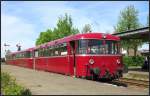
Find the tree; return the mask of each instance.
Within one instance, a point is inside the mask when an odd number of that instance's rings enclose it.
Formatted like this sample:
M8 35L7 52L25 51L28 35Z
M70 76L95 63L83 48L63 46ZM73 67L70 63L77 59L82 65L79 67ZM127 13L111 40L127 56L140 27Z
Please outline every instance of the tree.
M44 44L42 43L48 42L52 40L53 40L53 33L51 29L49 29L45 32L41 32L39 36L36 41L36 45L37 45Z
M85 24L85 25L82 30L82 33L91 33L92 29L91 31L91 25L89 24Z
M53 29L54 30L49 29L45 32L41 32L39 36L36 41L36 45L39 45L44 43L47 42L57 39L62 38L66 36L67 36L79 33L79 30L78 29L73 27L72 19L70 15L69 17L66 13L64 17L62 16L58 18L57 26Z
M66 36L67 36L79 33L79 30L78 29L73 27L72 19L70 15L69 17L66 13L64 17L63 16L59 17L59 19L57 23L57 27L55 28L54 29L54 33L57 34L57 38L56 39L65 37Z
M138 10L135 9L133 5L129 5L131 6L127 6L123 11L121 11L119 18L119 20L117 24L114 28L116 32L122 32L135 29L142 27L141 26L140 22L139 24L138 15ZM133 48L134 50L134 56L136 56L137 49L139 45L142 45L142 40L139 40L132 39L128 40L122 40L121 44L123 48L125 48L127 50L127 54L129 54L129 48Z

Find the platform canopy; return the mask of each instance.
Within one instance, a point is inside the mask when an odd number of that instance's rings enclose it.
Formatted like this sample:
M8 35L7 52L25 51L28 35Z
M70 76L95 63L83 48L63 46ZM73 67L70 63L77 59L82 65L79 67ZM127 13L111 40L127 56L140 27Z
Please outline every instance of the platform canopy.
M149 27L142 27L144 28L134 29L136 30L131 30L123 32L115 33L111 34L114 35L121 37L120 38L124 40L127 39L141 39L146 42L148 42L150 37Z
M122 39L120 40L126 40L129 39L127 40L132 39L140 39L144 41L142 42L148 42L149 44L149 46L150 46L150 36L149 27L144 27L142 28L141 28L133 30L125 31L126 32L113 33L112 35L118 36ZM148 65L150 61L149 62L150 58L149 56L150 52L150 47L149 48L149 50L148 51L143 53L144 54L148 56Z

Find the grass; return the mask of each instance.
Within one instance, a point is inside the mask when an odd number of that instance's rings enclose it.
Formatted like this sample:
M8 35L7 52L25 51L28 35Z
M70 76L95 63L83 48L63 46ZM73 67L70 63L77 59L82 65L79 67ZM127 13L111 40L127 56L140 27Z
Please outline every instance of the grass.
M6 72L1 72L1 85L2 83L1 88L1 95L17 95L30 96L31 94L30 90L25 88L22 86L17 84L15 78L14 78L11 76Z

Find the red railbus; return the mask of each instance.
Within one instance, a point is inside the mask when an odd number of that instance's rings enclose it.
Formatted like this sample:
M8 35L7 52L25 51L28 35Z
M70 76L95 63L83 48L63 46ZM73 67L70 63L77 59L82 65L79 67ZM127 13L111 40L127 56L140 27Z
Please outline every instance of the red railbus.
M70 36L60 39L49 42L38 46L29 50L24 51L30 53L30 57L26 58L16 59L11 59L14 65L21 64L20 66L23 66L21 62L26 59L32 61L24 61L27 68L28 67L33 68L39 70L43 70L51 72L60 73L72 76L81 77L86 77L103 78L114 79L122 77L123 67L122 56L120 53L120 47L119 43L120 39L119 37L108 34L98 33L88 33L84 34L78 34ZM21 53L23 52L19 52L17 53L12 53L11 55L15 54L16 55Z
M29 49L22 51L20 51L8 54L7 56L6 54L6 63L9 64L23 67L29 68L33 68L33 58L32 54L33 48L29 48Z

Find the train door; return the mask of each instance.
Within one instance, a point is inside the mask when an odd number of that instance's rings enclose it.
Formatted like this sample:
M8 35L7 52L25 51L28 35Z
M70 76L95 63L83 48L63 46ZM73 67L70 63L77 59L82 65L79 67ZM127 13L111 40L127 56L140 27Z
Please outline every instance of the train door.
M76 68L75 55L75 41L70 41L69 43L70 47L69 58L70 68L70 72L71 74L69 75L73 75L76 76Z
M36 65L36 59L38 56L38 50L36 50L34 51L33 62L33 69L35 69Z

